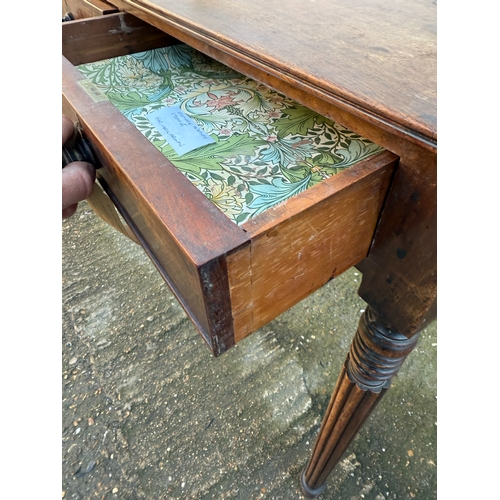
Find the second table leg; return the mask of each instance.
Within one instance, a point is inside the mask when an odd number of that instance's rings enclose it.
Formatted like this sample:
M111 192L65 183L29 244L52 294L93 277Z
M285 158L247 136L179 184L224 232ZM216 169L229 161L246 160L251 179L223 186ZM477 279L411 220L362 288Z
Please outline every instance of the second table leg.
M396 375L407 356L415 346L420 336L416 335L409 339L402 333L389 329L375 311L368 307L362 316L348 355L338 379L325 415L308 464L302 475L301 482L305 494L309 496L320 495L326 486L326 479L350 443L389 387L391 378Z

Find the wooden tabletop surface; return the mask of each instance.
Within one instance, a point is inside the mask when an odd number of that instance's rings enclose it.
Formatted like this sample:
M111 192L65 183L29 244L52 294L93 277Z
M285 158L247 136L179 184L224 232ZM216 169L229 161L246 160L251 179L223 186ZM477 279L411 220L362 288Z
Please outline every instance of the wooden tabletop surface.
M436 0L313 0L253 0L249 2L229 0L121 0L121 4L160 16L172 24L225 48L237 57L250 60L285 79L305 85L325 98L365 115L385 128L393 128L434 149L437 143L436 54Z

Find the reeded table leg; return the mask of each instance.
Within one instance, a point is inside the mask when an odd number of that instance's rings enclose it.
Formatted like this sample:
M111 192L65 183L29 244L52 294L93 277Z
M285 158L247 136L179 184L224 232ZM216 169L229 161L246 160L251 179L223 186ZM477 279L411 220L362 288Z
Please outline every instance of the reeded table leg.
M345 363L337 381L309 462L301 477L302 487L307 496L318 496L326 486L325 482L329 474L358 431L380 400L390 385L390 379L397 373L407 356L417 343L418 334L409 339L402 334L387 328L371 308L367 308L361 319Z

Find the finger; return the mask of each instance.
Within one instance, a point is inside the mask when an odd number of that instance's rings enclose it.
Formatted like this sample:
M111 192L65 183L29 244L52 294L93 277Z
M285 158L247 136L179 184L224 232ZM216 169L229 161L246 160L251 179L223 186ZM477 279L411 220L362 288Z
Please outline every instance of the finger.
M78 206L77 202L69 207L66 208L62 210L62 218L65 219L71 217L76 211Z
M62 170L62 208L63 210L87 198L92 194L95 177L95 170L91 164L84 162L73 162L63 169Z
M73 136L75 127L73 122L66 116L62 114L62 144L64 145L66 142L68 140Z

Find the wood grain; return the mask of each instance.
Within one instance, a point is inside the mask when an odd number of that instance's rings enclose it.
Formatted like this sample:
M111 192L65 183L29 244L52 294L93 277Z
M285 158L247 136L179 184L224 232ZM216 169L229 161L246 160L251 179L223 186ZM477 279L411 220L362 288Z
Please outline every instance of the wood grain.
M436 5L430 0L358 0L346 3L339 0L308 2L289 0L284 8L282 3L262 0L236 5L229 0L222 0L215 4L193 0L178 2L174 0L111 0L113 4L138 16L228 65L274 88L281 87L282 91L295 98L285 87L297 88L305 97L336 106L382 129L428 148L435 148L437 139L436 106ZM310 107L309 103L296 99Z
M377 311L383 315L393 328L411 337L416 334L436 318L437 278L437 156L422 150L410 148L402 157L383 211L368 258L358 265L363 274L359 295Z
M236 341L262 326L310 294L331 279L353 266L367 255L380 212L397 159L391 152L384 152L359 163L277 206L271 208L242 225L251 239L251 245L240 252L228 257L228 270Z
M114 13L118 11L117 7L103 0L63 0L62 5L62 13L63 17L69 13L71 13L75 20L109 14Z
M78 65L142 51L179 43L176 39L159 30L134 16L124 12L82 20L70 21L62 23L62 53L74 65Z
M302 477L302 484L306 493L316 492L321 490L329 474L389 387L391 379L397 374L405 359L414 348L418 340L417 336L408 340L402 333L390 329L371 308L367 308L361 318L347 358L339 376L312 452L311 457Z
M98 172L98 176L117 207L196 325L215 354L219 354L233 343L231 308L225 265L226 256L241 246L248 244L249 239L243 230L233 223L200 192L108 101L97 102L77 83L85 78L63 56L63 112L80 125L102 166Z

